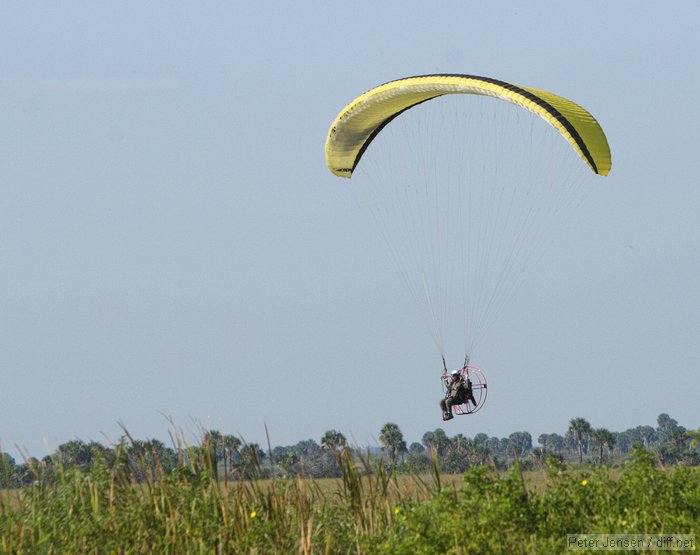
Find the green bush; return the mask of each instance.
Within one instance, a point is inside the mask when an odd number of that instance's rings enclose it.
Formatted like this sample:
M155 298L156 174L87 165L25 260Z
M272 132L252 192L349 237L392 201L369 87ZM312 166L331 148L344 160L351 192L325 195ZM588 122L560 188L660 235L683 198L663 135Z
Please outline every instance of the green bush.
M566 550L567 533L659 533L698 534L700 519L700 470L683 467L659 469L651 452L640 450L623 467L611 474L605 467L572 470L550 458L543 488L529 490L518 464L500 476L482 466L473 466L456 487L444 487L434 458L432 480L419 476L397 478L382 461L353 457L348 450L339 452L337 460L342 476L333 488L321 487L313 480L218 481L204 450L193 450L170 472L165 472L154 458L135 459L124 444L108 459L97 459L89 470L63 466L60 460L32 467L32 485L21 489L0 490L0 550L4 553L252 553L560 553Z

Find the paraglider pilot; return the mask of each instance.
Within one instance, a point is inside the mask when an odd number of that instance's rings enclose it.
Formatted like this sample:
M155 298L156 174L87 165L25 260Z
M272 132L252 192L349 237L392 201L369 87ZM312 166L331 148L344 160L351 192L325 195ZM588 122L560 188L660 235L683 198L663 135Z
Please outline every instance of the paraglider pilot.
M445 397L439 402L443 413L443 421L453 419L452 406L459 405L471 401L476 405L469 383L465 380L459 370L452 371L450 380L446 383L447 389Z

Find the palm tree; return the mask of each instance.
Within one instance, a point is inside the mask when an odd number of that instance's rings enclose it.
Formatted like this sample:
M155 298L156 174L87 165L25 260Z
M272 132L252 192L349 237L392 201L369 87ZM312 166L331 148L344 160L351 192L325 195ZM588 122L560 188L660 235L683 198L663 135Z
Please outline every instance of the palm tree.
M546 460L546 453L543 448L535 448L530 451L528 455L534 466L538 467L543 466Z
M435 449L439 457L444 456L449 447L450 441L443 429L439 428L432 432L427 432L423 435L422 440L423 445L428 449Z
M556 452L560 452L564 450L565 446L565 441L564 437L560 435L555 433L547 434L548 440L547 438L547 443L550 451Z
M670 437L672 432L679 427L677 421L669 416L667 413L663 413L658 416L657 421L657 432L656 436L661 443L664 443L668 441Z
M669 439L669 441L673 446L679 453L686 449L687 449L687 444L691 437L683 426L679 426L672 430Z
M698 430L692 430L688 432L689 437L691 440L691 448L695 448L700 440L700 428L696 429Z
M211 460L214 463L223 457L222 442L222 434L217 430L206 430L203 434L201 442L201 446L203 450Z
M576 440L578 446L579 458L579 462L582 463L583 451L583 435L591 432L591 426L588 421L581 417L578 417L571 420L569 426L569 431Z
M239 450L243 442L238 438L232 435L228 434L222 437L221 439L224 455L225 470L230 472L234 465L236 457L239 453Z
M344 447L346 444L346 439L344 435L340 432L336 430L327 430L321 440L321 446L329 451L335 451L336 449Z
M652 444L658 441L657 432L653 427L646 425L648 426L638 426L637 429L644 446L647 448L651 447Z
M603 447L607 444L612 440L614 444L614 439L611 432L604 428L598 428L590 431L591 439L595 441L598 445L599 451L599 464L602 464L603 460Z
M610 459L612 460L612 454L617 440L616 438L616 434L611 432L607 438L606 439L606 444L609 450Z
M392 466L395 464L397 453L404 452L406 451L406 444L403 438L403 435L396 423L386 423L380 431L379 440L384 448L389 450L390 458Z
M262 464L265 457L265 453L257 443L246 443L240 448L239 452L242 463L242 469L243 473L246 478L259 478L263 477L263 471Z
M275 447L275 462L283 471L283 477L287 478L295 473L296 467L299 461L299 458L292 447Z
M530 432L513 432L508 439L510 449L516 452L518 457L523 457L526 453L526 452L532 448L532 438Z
M58 446L56 453L57 456L65 466L75 466L83 469L87 469L91 466L93 459L93 453L88 445L81 440L78 439L69 441Z

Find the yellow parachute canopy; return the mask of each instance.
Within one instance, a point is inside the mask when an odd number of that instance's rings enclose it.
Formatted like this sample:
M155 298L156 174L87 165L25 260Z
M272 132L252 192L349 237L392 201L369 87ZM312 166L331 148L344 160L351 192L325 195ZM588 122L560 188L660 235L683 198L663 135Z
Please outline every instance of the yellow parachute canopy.
M586 110L567 99L546 91L516 85L491 78L466 75L441 75L436 74L403 78L376 87L356 98L341 111L330 128L325 147L326 163L331 172L342 177L350 178L366 149L379 132L392 120L403 112L421 103L446 94L473 94L495 97L512 103L534 112L558 130L578 154L596 174L607 175L611 168L611 154L605 134L595 118Z

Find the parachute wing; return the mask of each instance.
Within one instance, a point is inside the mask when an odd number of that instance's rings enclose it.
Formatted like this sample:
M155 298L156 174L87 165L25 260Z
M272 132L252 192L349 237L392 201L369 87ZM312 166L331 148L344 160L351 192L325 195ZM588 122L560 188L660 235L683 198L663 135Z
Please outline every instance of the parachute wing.
M595 118L583 108L567 99L546 91L520 86L491 78L466 75L436 74L403 78L376 87L356 98L341 111L330 128L325 147L326 163L331 172L341 177L350 178L367 147L388 123L405 111L421 103L446 94L473 94L493 97L513 103L538 115L559 131L580 157L596 174L607 175L611 168L611 154L605 134Z

